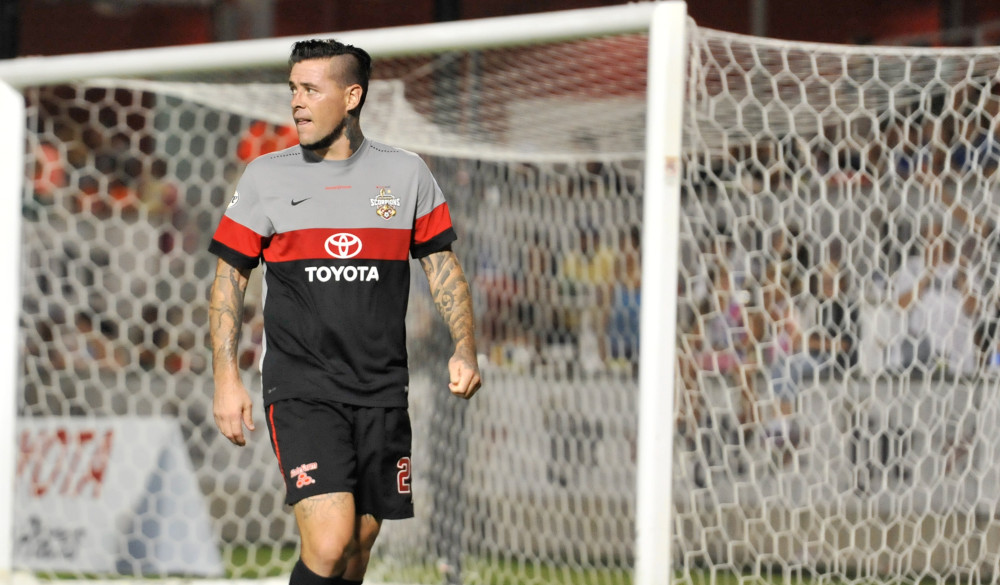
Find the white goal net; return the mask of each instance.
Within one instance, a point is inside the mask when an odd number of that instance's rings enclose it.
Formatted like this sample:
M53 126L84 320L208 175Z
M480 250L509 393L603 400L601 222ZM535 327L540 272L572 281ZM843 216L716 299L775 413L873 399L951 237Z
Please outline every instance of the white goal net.
M998 450L997 245L1000 78L1000 49L912 49L799 44L724 34L696 28L692 32L681 236L684 244L678 318L678 443L674 453L675 567L694 582L723 570L775 582L986 582L998 578Z
M676 356L644 346L641 359L675 362L674 450L672 460L673 540L662 543L680 583L974 582L995 579L1000 561L1000 428L997 273L1000 49L915 49L810 45L725 34L690 24L683 144ZM675 228L643 220L648 35L636 31L405 54L375 53L375 75L361 121L366 135L422 154L447 195L459 239L456 249L473 286L485 389L468 404L449 397L445 382L449 340L416 269L409 318L416 519L385 524L366 583L628 584L635 561L639 303L671 302L640 295L641 232ZM244 164L264 152L292 145L285 66L231 67L198 74L190 60L157 75L114 75L24 86L27 167L23 186L13 566L43 578L283 578L297 558L295 529L267 437L259 430L242 449L229 445L212 423L207 298L215 261L206 247ZM260 296L250 287L241 360L247 382L259 391Z

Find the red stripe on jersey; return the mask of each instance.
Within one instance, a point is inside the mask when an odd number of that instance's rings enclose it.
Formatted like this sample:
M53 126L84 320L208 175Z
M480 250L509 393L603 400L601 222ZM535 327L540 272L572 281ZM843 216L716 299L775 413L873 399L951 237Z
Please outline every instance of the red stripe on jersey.
M222 216L221 220L213 237L217 241L231 249L250 258L256 258L260 256L262 245L262 236L226 216Z
M332 258L370 260L407 260L409 256L410 230L375 228L344 229L312 228L276 234L271 240L269 247L264 250L264 259L268 262L278 262L311 259L327 259Z
M415 223L414 238L414 242L418 244L424 243L452 227L449 210L446 203L442 203L426 215L417 218Z

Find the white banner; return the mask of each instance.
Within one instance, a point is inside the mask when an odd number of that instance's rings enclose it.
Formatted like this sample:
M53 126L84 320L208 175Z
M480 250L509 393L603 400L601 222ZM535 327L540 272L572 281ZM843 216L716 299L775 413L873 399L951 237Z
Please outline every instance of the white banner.
M14 567L23 569L102 574L222 576L223 569L206 504L201 493L176 419L133 417L99 419L78 417L45 417L18 420L15 501Z

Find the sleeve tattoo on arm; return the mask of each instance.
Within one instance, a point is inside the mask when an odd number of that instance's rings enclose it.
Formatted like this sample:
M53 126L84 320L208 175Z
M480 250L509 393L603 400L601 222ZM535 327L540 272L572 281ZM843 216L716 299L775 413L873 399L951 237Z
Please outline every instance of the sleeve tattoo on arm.
M238 345L244 307L244 298L250 271L238 269L220 261L216 273L212 288L210 307L211 334L213 345L213 359L215 364L236 363Z
M427 275L433 300L437 309L447 325L457 348L475 351L473 314L470 288L455 254L450 251L435 253L420 259L421 264Z

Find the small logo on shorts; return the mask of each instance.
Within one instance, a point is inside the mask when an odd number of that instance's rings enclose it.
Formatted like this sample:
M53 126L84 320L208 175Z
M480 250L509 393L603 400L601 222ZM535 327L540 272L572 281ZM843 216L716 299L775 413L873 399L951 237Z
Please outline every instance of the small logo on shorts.
M316 483L316 480L306 473L312 471L318 468L317 463L313 462L311 463L303 464L291 470L290 475L292 477L296 477L296 487L301 488Z

